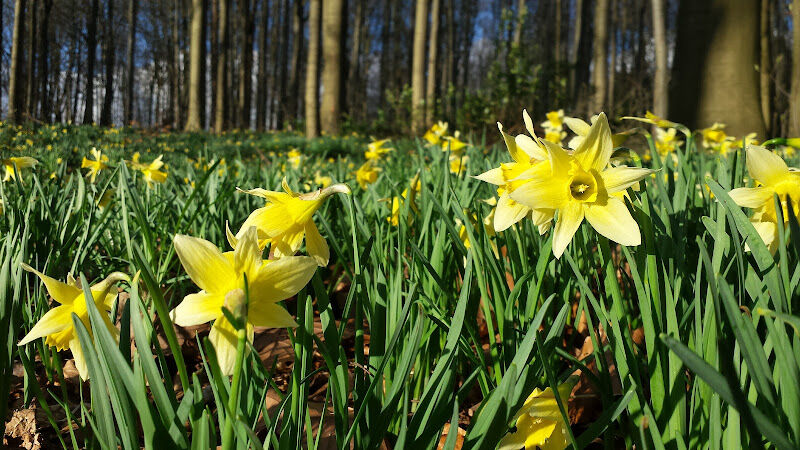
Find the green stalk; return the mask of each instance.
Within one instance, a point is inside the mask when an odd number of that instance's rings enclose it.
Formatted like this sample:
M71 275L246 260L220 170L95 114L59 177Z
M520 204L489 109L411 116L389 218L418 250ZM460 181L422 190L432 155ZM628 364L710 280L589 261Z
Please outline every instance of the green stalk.
M233 436L235 416L238 410L239 404L239 399L240 383L242 372L242 368L244 356L246 339L246 328L239 328L237 331L237 355L235 363L233 378L230 395L228 401L228 409L222 441L222 446L223 450L231 450L234 446L234 441Z

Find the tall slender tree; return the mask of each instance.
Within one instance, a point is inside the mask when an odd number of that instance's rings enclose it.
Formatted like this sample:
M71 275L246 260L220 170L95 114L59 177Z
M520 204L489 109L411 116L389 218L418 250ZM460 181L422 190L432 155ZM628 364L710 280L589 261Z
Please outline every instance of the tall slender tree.
M11 58L9 74L8 117L13 123L19 123L21 120L22 106L21 78L20 74L22 63L23 54L22 47L23 43L26 1L24 0L16 0L14 10L14 22L12 40Z
M668 78L666 28L664 14L664 0L651 0L652 17L653 27L653 39L655 51L655 73L653 85L653 112L657 115L663 117L667 115L668 109Z
M425 59L425 46L426 30L428 18L427 8L428 4L428 0L416 0L413 46L412 69L412 81L411 85L412 91L412 132L417 133L421 132L425 126L425 67L424 63Z
M258 67L256 97L256 129L263 130L266 124L267 82L268 76L267 57L269 45L268 21L269 17L269 0L264 0L261 5L261 11L259 29Z
M87 53L86 76L86 88L84 93L85 101L85 105L83 123L92 123L94 119L94 69L96 58L97 36L97 21L99 10L99 0L91 0L91 5L90 16L88 20L86 37L87 39Z
M792 13L792 48L791 81L789 105L789 124L788 129L789 135L794 136L800 135L800 0L793 0L791 9Z
M202 129L200 109L204 107L201 103L202 99L200 93L201 75L205 61L201 59L202 34L204 1L202 0L192 0L191 32L190 39L190 60L189 64L190 76L188 89L189 99L189 105L186 125L185 126L185 131L197 131Z
M135 52L136 36L137 12L138 0L128 0L127 18L128 20L128 32L126 50L126 75L127 73L125 100L124 101L124 123L129 124L133 121L134 111L135 73Z
M290 60L290 71L287 102L287 113L289 122L297 120L300 94L300 82L301 66L304 44L303 15L303 0L297 0L293 2L292 17L292 52Z
M28 48L26 54L26 60L27 66L25 79L26 81L25 108L25 114L29 117L34 117L33 113L35 108L37 90L35 89L37 76L36 69L36 38L39 36L35 33L38 26L37 18L37 14L39 3L37 0L31 0L29 5L30 14L28 15L29 21L27 32L26 44Z
M604 110L606 100L608 84L608 65L607 61L608 53L608 22L609 0L597 0L595 7L594 25L593 70L593 79L592 83L593 93L593 98L590 110L589 115L598 113Z
M228 42L227 17L230 0L218 0L219 11L218 12L218 47L216 85L216 103L215 118L214 122L215 126L215 132L219 133L224 130L227 126L225 119L226 115L226 100L227 72Z
M321 0L309 0L309 38L306 71L305 104L306 130L306 137L311 138L319 136L319 83L320 37L321 7Z
M429 123L433 120L436 113L436 72L438 53L438 49L440 13L440 0L431 0L431 26L429 34L427 80L426 79L425 122Z
M114 72L116 52L115 52L113 0L106 0L106 17L104 43L103 42L104 49L105 77L105 92L103 104L101 111L100 125L105 126L110 126L112 122L112 110L114 90Z
M240 128L249 128L251 124L252 86L253 48L254 42L253 38L255 21L254 20L251 0L238 0L239 12L239 19L242 27L241 48L241 58L239 66L238 95L238 116L237 123Z
M771 71L772 73L770 36L772 29L770 22L771 16L771 6L772 2L769 0L761 0L760 27L760 54L759 75L762 116L768 133L771 131L772 113L772 94Z
M344 0L325 0L322 5L322 26L323 34L322 45L324 64L324 69L322 73L322 79L323 93L321 102L320 121L321 131L329 136L339 134L342 108L341 101L342 82L343 34L343 24Z

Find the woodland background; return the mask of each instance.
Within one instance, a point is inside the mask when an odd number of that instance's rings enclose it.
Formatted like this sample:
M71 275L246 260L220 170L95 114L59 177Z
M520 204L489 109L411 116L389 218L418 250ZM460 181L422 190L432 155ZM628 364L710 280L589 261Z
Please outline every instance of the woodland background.
M0 4L2 68L0 72L0 115L14 121L92 123L193 130L264 129L302 129L310 136L358 131L382 135L417 133L435 120L447 120L458 129L481 132L496 123L516 124L524 107L538 119L548 110L561 108L578 117L605 111L612 117L643 114L647 110L693 127L704 127L718 121L728 124L727 134L800 135L800 30L792 24L800 21L800 0L299 0L3 0Z

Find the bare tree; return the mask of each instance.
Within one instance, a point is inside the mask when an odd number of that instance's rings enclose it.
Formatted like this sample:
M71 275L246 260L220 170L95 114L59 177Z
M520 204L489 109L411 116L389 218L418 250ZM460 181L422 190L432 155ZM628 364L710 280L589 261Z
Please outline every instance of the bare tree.
M771 54L770 35L772 29L770 25L771 11L771 0L761 0L760 25L760 61L759 68L760 90L762 115L768 134L771 130L772 114Z
M425 126L425 107L424 103L425 97L425 65L424 67L426 29L428 20L427 7L428 0L416 0L416 10L414 26L413 52L412 65L412 132L419 133Z
M664 0L651 0L652 17L653 25L653 39L655 50L655 73L653 85L653 112L657 115L663 117L667 115L668 107L668 79L666 29L664 15Z
M91 8L90 17L87 26L87 58L86 75L85 106L83 123L92 123L94 120L94 68L96 57L96 49L97 43L96 39L97 29L97 21L99 6L99 0L91 0Z
M301 64L303 55L304 41L303 18L303 0L297 0L293 2L292 27L292 52L290 62L290 70L287 103L287 113L289 121L294 121L298 119L298 114L300 91L300 86Z
M197 131L202 129L200 114L200 110L202 107L200 94L201 74L204 68L205 62L201 58L201 47L204 43L202 42L203 12L204 7L203 0L192 0L190 59L189 68L190 72L189 89L189 104L187 121L185 127L185 131Z
M268 29L269 7L269 2L266 0L262 2L259 30L260 36L259 43L257 84L256 93L256 129L263 130L266 124L267 80L267 74L268 70L267 63L267 59L269 39Z
M106 17L104 43L105 81L105 92L103 104L101 111L100 125L105 126L111 125L112 121L112 110L114 89L113 86L115 59L114 30L113 0L106 0Z
M608 65L607 61L608 53L608 20L609 0L598 0L595 6L594 27L593 68L593 99L589 115L598 113L604 110L606 100L608 85Z
M436 87L436 69L438 53L438 41L440 0L432 0L431 7L431 27L429 39L428 56L428 75L427 79L425 109L426 113L425 118L425 123L430 123L434 118L436 107L436 97L435 93Z
M218 25L218 38L219 42L218 47L216 85L216 99L215 122L215 132L219 133L226 128L227 124L225 121L226 103L226 89L228 45L227 16L230 0L219 0Z
M323 93L321 102L320 123L322 132L329 135L337 135L340 131L341 99L342 86L343 22L344 0L326 0L323 4L322 24L323 34L322 44L324 63L324 69L322 76Z
M800 135L800 0L793 0L791 9L792 13L792 32L793 40L792 48L791 87L789 105L789 135L794 136Z
M23 44L25 12L26 4L26 0L16 0L14 11L14 23L12 39L12 43L11 58L9 74L8 115L9 119L14 123L19 123L21 120L22 98L20 94L21 84L20 75L23 53L21 47Z
M319 135L319 69L321 0L309 0L309 39L306 72L305 107L306 125L306 137L311 138L315 137Z
M137 12L138 0L129 0L127 13L128 19L128 32L126 52L127 57L126 60L127 66L126 70L127 76L125 100L124 101L124 123L129 124L133 121L134 110L135 74L135 52L136 32Z

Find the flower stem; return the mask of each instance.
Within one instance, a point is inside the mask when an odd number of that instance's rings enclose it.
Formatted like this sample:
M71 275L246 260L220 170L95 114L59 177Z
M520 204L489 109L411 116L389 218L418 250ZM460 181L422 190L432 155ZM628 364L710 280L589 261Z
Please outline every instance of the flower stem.
M239 399L240 381L245 350L246 326L237 330L237 352L230 394L228 402L228 412L222 439L222 446L223 450L228 450L234 448L234 438L233 434L234 428L234 420L238 410L239 404Z

